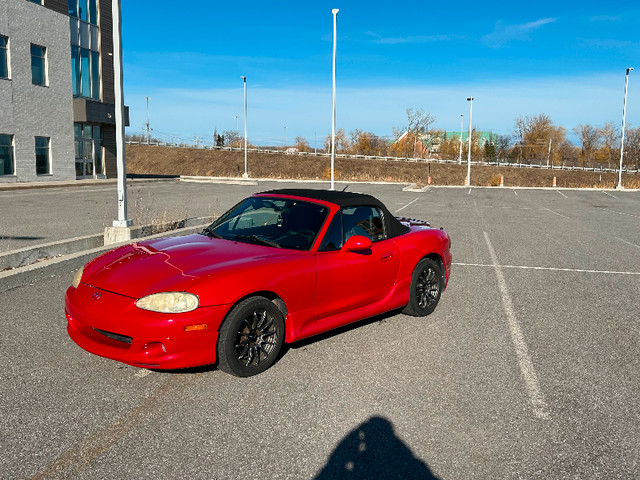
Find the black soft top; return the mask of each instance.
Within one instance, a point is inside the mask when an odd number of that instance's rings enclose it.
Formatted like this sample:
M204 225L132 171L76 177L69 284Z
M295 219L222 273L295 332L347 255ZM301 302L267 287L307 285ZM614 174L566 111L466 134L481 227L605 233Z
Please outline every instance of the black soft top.
M392 215L381 201L371 195L352 192L325 190L307 189L278 189L262 192L259 194L287 195L325 201L332 203L340 207L363 206L372 206L377 207L382 211L388 238L399 236L409 231L409 227L405 226Z

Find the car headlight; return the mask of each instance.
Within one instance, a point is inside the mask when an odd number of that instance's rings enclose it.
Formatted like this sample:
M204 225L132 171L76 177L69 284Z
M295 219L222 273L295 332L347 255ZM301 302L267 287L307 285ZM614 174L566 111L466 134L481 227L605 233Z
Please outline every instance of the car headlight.
M151 311L163 313L182 313L195 310L199 305L199 300L197 296L186 292L164 292L146 296L136 301L136 307Z
M76 273L72 281L72 285L75 289L76 288L79 286L83 273L84 267L83 265Z

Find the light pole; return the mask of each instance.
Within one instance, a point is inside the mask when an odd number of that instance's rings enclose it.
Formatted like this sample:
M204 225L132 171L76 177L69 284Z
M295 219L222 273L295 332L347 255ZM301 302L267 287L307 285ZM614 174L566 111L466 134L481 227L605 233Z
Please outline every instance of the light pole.
M121 11L120 0L115 0L112 4L113 38L113 57L115 82L114 83L115 105L116 141L117 175L117 195L118 215L117 220L113 220L113 227L128 229L134 222L127 218L126 171L126 167L124 143L125 132L124 113L122 58L122 38ZM116 241L130 239L130 231Z
M621 137L621 144L620 161L619 176L619 180L618 184L616 188L619 189L625 188L622 185L622 174L623 162L624 144L625 132L626 110L627 97L628 83L628 79L630 71L634 68L630 67L626 69L625 80L625 88L623 108L622 130Z
M238 132L238 115L235 115L235 119L236 125L235 131Z
M317 155L317 132L314 132L314 154Z
M146 114L147 118L146 125L146 142L148 146L150 142L150 135L149 114L149 101L150 97L147 96L145 97L146 101Z
M464 114L461 114L461 126L460 131L459 150L459 154L458 163L461 164L462 160L462 154L463 142L462 138L463 134L463 120Z
M470 103L469 126L468 152L467 178L468 185L471 186L471 179L470 175L471 171L471 153L472 131L472 111L473 97L468 97L467 99Z
M340 9L332 9L333 19L333 59L332 63L333 67L332 74L332 132L331 159L331 184L330 189L335 190L334 183L335 152L335 131L336 109L335 102L336 104L336 54L337 32L337 15Z
M285 124L284 129L284 146L286 149L287 139L287 127Z
M241 76L243 81L244 89L244 171L243 178L247 178L249 177L247 169L247 81L246 76Z

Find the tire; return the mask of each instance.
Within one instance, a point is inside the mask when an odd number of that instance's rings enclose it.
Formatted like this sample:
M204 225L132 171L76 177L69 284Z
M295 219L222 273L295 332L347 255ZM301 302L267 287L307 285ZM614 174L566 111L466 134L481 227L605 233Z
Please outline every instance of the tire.
M426 316L432 313L435 309L439 301L442 291L443 283L441 266L438 262L429 258L425 258L418 263L413 273L410 288L410 297L409 302L402 312L412 316Z
M225 372L238 377L247 377L261 373L270 367L276 360L283 344L285 331L283 315L275 304L266 298L257 296L244 300L234 307L230 312L220 328L217 346L218 368Z

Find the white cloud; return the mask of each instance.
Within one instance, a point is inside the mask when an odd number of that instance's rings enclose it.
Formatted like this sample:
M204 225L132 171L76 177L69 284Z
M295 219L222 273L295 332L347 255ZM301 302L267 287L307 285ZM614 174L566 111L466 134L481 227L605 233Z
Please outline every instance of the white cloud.
M373 42L377 44L389 45L408 44L418 44L438 42L445 42L464 39L465 37L461 35L453 34L426 35L419 35L415 36L411 35L403 37L383 37L379 34L370 31L365 33L369 36L373 38Z
M526 41L530 40L529 34L534 31L545 25L556 22L557 18L545 18L522 24L518 24L506 25L501 21L496 22L495 28L491 33L484 35L481 39L484 44L493 47L499 47L507 43L514 41Z

